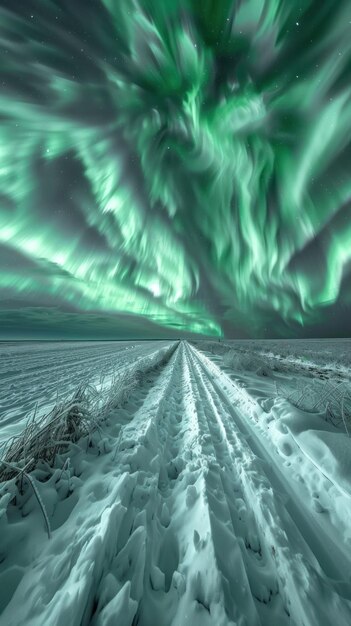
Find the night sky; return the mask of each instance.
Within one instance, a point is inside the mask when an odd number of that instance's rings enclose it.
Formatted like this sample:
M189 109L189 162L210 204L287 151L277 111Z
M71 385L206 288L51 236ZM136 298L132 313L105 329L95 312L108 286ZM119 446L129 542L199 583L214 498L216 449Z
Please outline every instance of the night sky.
M99 338L184 336L193 333L218 337L351 336L351 2L345 0L0 0L0 337L54 337Z

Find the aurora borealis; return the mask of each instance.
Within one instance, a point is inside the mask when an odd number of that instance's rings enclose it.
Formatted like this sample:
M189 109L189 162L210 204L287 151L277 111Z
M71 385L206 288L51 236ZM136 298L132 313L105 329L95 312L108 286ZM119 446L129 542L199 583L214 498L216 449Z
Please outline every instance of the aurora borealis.
M2 335L20 333L78 335L81 331L92 336L163 335L186 332L217 336L272 336L351 333L351 302L350 273L351 250L351 4L346 0L231 0L0 0L0 325Z

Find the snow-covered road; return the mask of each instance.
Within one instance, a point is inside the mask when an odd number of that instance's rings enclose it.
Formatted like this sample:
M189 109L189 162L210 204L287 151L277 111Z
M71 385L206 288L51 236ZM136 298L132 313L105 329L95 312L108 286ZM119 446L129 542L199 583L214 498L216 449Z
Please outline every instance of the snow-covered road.
M0 626L58 626L64 624L75 626L259 626L348 626L351 622L351 489L331 481L301 448L282 421L277 420L286 451L284 455L275 430L264 429L260 420L262 410L255 400L203 353L183 341L165 366L149 374L127 405L112 411L102 429L90 446L85 442L70 451L71 476L57 468L48 479L37 484L52 525L52 538L48 540L40 511L29 489L19 501L0 510L0 594Z

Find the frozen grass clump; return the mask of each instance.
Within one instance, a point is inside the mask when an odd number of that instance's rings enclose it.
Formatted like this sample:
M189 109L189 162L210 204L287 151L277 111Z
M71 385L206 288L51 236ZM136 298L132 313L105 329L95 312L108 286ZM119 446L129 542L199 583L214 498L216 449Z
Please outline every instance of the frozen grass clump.
M343 381L322 380L314 379L308 383L304 380L297 379L293 388L288 384L280 383L277 386L277 394L289 400L293 405L302 410L309 412L324 413L327 420L331 422L334 426L344 428L349 437L351 433L351 383Z
M241 352L237 350L230 350L224 355L223 360L226 366L238 372L253 372L259 375L266 376L271 376L271 370L268 366L265 360L251 353Z
M68 446L69 442L75 442L90 430L91 424L90 416L91 410L88 391L81 387L76 392L72 398L65 403L61 403L55 406L50 413L37 419L33 417L19 436L14 437L5 443L1 457L0 482L14 477L19 471L25 469L27 473L36 467L40 460L52 464L57 454Z
M215 356L219 356L224 354L228 352L231 348L225 343L219 341L203 340L198 341L194 340L191 343L198 349L202 351L209 352Z

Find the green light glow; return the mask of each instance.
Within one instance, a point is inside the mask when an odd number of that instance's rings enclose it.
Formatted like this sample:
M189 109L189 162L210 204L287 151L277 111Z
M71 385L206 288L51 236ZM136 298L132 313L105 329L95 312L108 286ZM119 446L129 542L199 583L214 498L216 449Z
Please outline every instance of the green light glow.
M0 101L0 259L5 259L1 267L0 286L3 299L43 303L92 313L123 314L140 316L159 325L180 330L220 336L225 328L259 335L270 320L284 328L313 323L327 307L351 299L346 279L351 259L351 224L348 206L351 197L350 150L351 93L350 80L351 40L351 5L347 2L276 0L201 0L102 0L91 4L32 0L15 3L5 0L0 9L1 88Z

